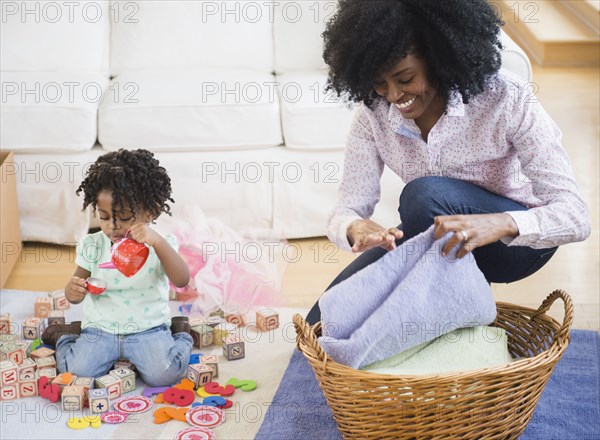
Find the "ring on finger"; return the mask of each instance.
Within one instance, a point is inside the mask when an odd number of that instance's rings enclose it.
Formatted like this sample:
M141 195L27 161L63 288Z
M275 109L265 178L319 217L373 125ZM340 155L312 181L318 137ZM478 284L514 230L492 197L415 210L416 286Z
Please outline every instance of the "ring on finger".
M468 236L467 232L463 230L462 230L460 231L459 231L463 237L463 242L467 242L469 237Z

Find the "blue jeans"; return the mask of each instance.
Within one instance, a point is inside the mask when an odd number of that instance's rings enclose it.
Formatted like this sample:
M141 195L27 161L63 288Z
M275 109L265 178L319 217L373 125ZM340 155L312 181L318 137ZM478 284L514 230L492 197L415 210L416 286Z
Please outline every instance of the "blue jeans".
M467 214L482 214L528 210L525 206L472 184L456 179L434 176L417 178L407 184L401 193L399 208L403 238L396 241L397 246L426 230L433 224L435 216ZM501 240L473 250L473 254L479 268L490 283L510 283L524 278L534 273L547 263L558 248L537 249L521 246L506 246ZM387 251L381 248L376 248L365 252L358 257L336 277L327 290L382 257ZM307 316L307 321L312 325L320 320L320 312L317 301Z
M127 359L135 365L145 383L150 386L167 386L179 382L186 372L193 343L192 337L186 333L177 333L173 335L167 326L163 325L141 332L127 335L118 335L106 332L94 327L89 327L82 329L81 336L65 335L59 338L56 347L56 359L59 372L69 371L78 376L87 377L98 377L108 373L112 368L115 361L121 359Z

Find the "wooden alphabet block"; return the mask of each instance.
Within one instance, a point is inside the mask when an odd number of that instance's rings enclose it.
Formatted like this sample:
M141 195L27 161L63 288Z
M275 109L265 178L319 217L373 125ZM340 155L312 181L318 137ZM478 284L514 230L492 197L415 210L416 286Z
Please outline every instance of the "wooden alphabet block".
M186 377L193 382L194 382L195 388L199 388L212 381L213 375L213 370L210 366L203 364L192 364L188 366L187 373Z
M44 369L47 368L56 368L56 362L54 356L49 356L47 357L39 358L35 358L35 361L37 365L38 370Z
M33 380L37 380L37 376L36 372L37 368L37 365L34 360L30 359L31 358L26 358L18 367L19 381L24 381L22 382Z
M56 310L65 310L69 308L70 304L66 298L64 290L56 290L58 291L49 292L48 296L50 297L53 303L53 308Z
M0 388L0 401L11 400L15 400L19 398L19 389L18 384L14 384L12 385L8 385Z
M93 414L100 414L105 412L110 409L110 401L108 391L106 388L97 388L88 390L88 397L90 412Z
M9 360L5 360L0 362L0 386L4 387L10 385L18 383L18 367L13 361Z
M122 396L122 384L119 378L109 374L108 374L95 379L96 388L107 388L110 400L114 400Z
M38 378L46 376L49 380L54 378L57 376L57 372L56 368L52 367L39 368L39 364L38 366L38 370L37 372Z
M2 345L8 343L14 343L19 342L19 336L15 333L8 333L4 334L0 333L0 345Z
M71 385L73 385L74 379L75 381L78 377L68 372L66 373L62 373L57 375L51 382L54 384L58 385L59 389L62 392L67 387Z
M218 325L224 322L225 322L224 318L218 315L214 315L207 318L206 319L206 324L213 328Z
M33 379L35 380L31 380L23 381L19 382L19 394L21 398L30 397L34 397L38 396L37 380Z
M245 343L236 336L230 336L223 339L222 343L223 349L223 354L229 361L234 360L241 359L245 357Z
M11 360L17 365L22 363L26 356L24 348L21 347L16 344L5 344L0 347L0 361Z
M214 355L204 355L199 357L199 363L207 365L213 369L213 380L217 378L218 378L218 356Z
M4 313L0 314L0 334L11 334L12 328L12 324L11 320L10 313Z
M200 325L194 326L191 329L192 337L194 341L194 346L198 348L202 348L207 347L213 345L214 339L213 328L204 323Z
M237 326L234 324L224 322L214 327L213 332L214 343L219 346L223 345L222 344L222 339L230 335L236 335L237 331Z
M23 338L33 340L41 337L44 329L44 319L37 317L31 317L27 318L23 324Z
M200 326L198 325L206 324L206 320L201 316L189 316L188 319L188 321L191 327Z
M134 372L137 378L138 377L140 376L139 372L135 366L132 362L126 359L121 359L116 361L113 365L113 370L115 370L121 368L126 368Z
M53 308L53 302L51 298L47 297L39 297L35 299L34 310L34 316L40 318L47 318L49 313Z
M66 386L62 391L61 395L62 407L63 411L78 411L82 410L83 406L83 402L84 392L82 387L76 386Z
M24 341L16 342L15 345L23 349L25 354L25 358L27 358L30 356L32 349L32 341L30 340L26 340Z
M64 311L62 310L51 310L48 315L47 319L46 320L46 326L49 326L54 323L63 324L65 324L65 320Z
M121 381L122 385L122 394L123 394L136 390L136 384L135 373L127 368L122 367L111 371L110 370L109 374L115 376Z
M89 407L89 400L88 398L90 389L93 389L94 383L94 377L77 377L72 383L72 385L82 387L84 391L84 399L83 403L84 407Z
M225 313L225 321L232 324L236 325L238 327L242 327L245 325L245 321L244 314L243 314L239 312L234 312L230 313Z
M278 313L274 310L269 308L264 308L257 311L256 314L256 323L258 328L262 331L266 331L278 328L279 326L279 317Z
M55 350L45 347L40 347L30 353L30 357L34 359L39 359L47 357L49 357L55 354Z

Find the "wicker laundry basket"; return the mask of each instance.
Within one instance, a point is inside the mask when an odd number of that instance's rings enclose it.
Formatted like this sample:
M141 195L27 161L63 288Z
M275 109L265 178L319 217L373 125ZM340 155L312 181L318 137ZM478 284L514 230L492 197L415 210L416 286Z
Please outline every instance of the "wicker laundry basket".
M434 439L452 438L475 439L515 439L524 431L547 381L569 342L569 332L573 319L573 307L571 297L563 290L556 290L548 296L537 310L501 302L497 303L497 318L492 325L506 330L510 353L517 358L524 358L506 365L463 372L414 376L397 376L377 374L353 369L331 360L320 346L317 339L320 332L320 323L310 326L298 313L293 317L297 335L297 346L312 366L339 428L345 439ZM564 302L565 312L562 325L545 313L558 297Z

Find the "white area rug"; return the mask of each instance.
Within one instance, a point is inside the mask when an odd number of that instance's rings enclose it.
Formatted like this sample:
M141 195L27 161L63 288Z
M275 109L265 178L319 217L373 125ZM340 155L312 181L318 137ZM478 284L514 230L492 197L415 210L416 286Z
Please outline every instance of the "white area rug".
M224 383L231 377L256 380L259 388L246 394L238 389L230 399L235 405L225 411L226 423L214 429L217 439L253 439L259 428L276 391L295 347L295 333L291 319L294 313L306 315L307 309L278 308L280 325L278 329L264 333L256 331L252 325L245 327L241 334L246 344L246 356L243 360L229 361L223 357L220 346L205 350L201 353L219 355L219 382ZM147 413L130 416L125 423L118 425L103 424L99 429L90 428L78 432L67 427L68 417L85 415L88 411L69 413L62 411L60 405L39 397L0 402L0 438L8 439L174 439L178 431L190 426L183 422L173 420L164 424L154 424L153 411L163 406L155 404ZM0 290L0 313L11 313L11 319L20 326L25 318L32 315L35 297L46 296L47 292L34 292L11 290ZM81 319L81 306L77 305L66 311L66 322ZM146 385L138 379L137 390L126 395L141 394ZM171 302L173 315L178 315L179 303ZM194 349L193 353L199 353L199 349Z

